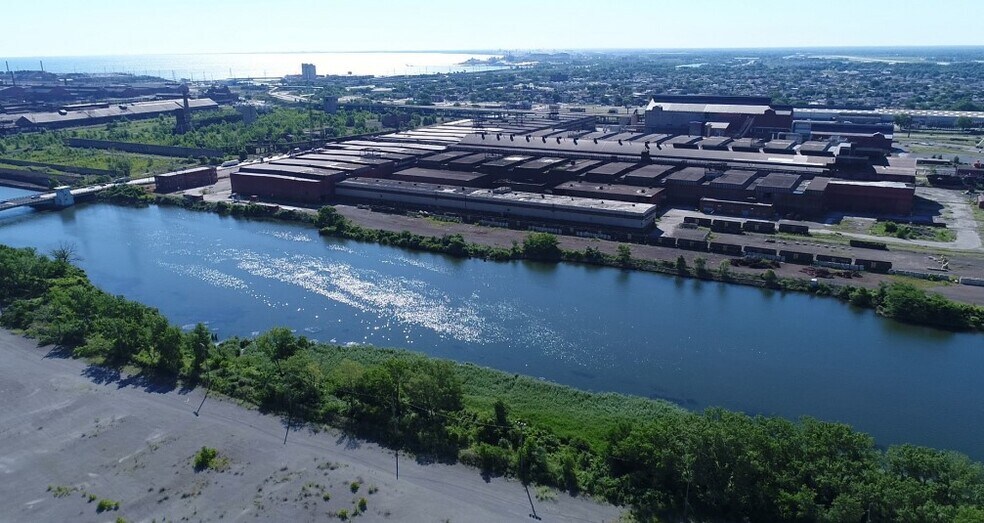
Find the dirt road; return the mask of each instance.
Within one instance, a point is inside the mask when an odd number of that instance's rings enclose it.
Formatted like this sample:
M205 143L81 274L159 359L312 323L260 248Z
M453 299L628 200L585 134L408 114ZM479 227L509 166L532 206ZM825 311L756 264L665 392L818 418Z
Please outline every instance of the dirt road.
M499 478L484 480L477 470L460 465L425 464L401 456L399 480L394 476L396 461L392 452L332 431L318 433L306 428L291 430L284 444L285 422L280 418L262 414L210 396L196 417L203 390L184 390L114 373L34 346L33 341L0 330L0 449L0 499L4 500L0 521L113 521L118 515L129 521L171 520L212 521L329 521L346 511L351 516L365 497L367 509L356 519L368 521L528 521L531 507L522 484ZM537 513L546 521L614 521L620 514L617 508L560 493L547 493L542 501L534 497ZM223 471L194 471L192 458L201 446L213 447L229 462ZM99 500L119 501L119 509L97 512Z

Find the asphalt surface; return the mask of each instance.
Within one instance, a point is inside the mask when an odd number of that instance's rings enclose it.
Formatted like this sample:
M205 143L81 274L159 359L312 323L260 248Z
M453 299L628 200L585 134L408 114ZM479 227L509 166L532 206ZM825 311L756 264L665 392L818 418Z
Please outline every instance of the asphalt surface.
M0 521L112 521L121 516L128 521L327 521L337 517L342 509L352 514L364 497L368 508L356 518L361 521L530 521L530 502L521 483L500 478L484 479L478 470L461 465L426 464L403 455L399 460L399 480L395 475L396 459L393 452L330 430L317 432L306 426L287 432L285 419L252 411L210 394L197 417L195 413L204 398L204 390L185 390L92 366L47 348L37 348L33 341L0 330L0 475ZM531 486L537 513L546 521L613 521L619 518L620 509L563 493L551 493L540 501ZM227 464L220 470L194 471L192 458L201 446L215 447ZM119 510L97 511L101 499L120 502ZM358 492L352 493L352 482L359 482Z

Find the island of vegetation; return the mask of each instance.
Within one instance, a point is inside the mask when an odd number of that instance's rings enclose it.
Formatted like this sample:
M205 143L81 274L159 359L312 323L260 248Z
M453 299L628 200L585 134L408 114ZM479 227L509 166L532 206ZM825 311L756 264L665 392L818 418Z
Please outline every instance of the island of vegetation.
M512 475L527 483L548 485L630 506L639 519L794 521L979 521L984 520L984 466L961 454L908 445L879 450L872 438L845 425L805 418L797 422L774 417L754 416L717 409L691 413L665 402L615 394L592 394L526 377L397 350L317 344L278 327L253 339L232 338L216 344L205 325L183 333L155 309L100 291L89 282L84 272L71 264L72 251L60 248L47 257L33 250L0 247L0 324L104 365L117 367L191 385L207 384L211 389L259 408L313 424L327 424L428 458L474 465L489 475Z

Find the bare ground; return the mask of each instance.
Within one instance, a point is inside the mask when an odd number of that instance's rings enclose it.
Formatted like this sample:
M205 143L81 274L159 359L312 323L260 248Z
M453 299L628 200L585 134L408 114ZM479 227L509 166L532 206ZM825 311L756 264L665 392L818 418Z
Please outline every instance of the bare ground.
M354 519L368 521L526 521L531 507L521 483L500 478L483 478L479 471L462 465L429 464L401 456L399 480L395 476L396 461L393 452L330 430L317 432L308 427L286 431L285 421L209 395L199 416L194 415L205 393L201 389L186 390L89 365L5 331L0 331L0 400L0 499L4 500L0 521L112 521L119 516L129 521L220 521L337 521L342 510L355 513L360 498L366 498L367 510ZM534 500L537 512L546 521L614 521L621 515L618 508L562 493L552 493L553 500ZM194 471L192 458L202 445L216 448L225 464L221 470ZM119 501L119 510L98 511L99 500Z

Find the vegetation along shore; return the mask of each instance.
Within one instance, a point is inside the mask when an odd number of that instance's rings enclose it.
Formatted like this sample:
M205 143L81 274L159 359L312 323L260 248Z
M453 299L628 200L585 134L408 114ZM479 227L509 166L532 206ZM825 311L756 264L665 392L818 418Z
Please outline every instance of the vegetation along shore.
M594 496L631 507L640 518L693 517L700 519L807 520L979 521L984 515L984 467L961 454L906 445L879 450L872 438L845 425L803 418L799 422L711 409L696 414L664 402L615 394L588 393L526 377L396 350L317 344L280 327L252 339L233 338L216 345L203 324L183 333L156 310L96 289L63 249L44 256L31 249L0 248L0 326L33 336L39 343L58 345L108 366L130 367L162 379L181 380L190 385L208 382L212 389L260 408L314 424L328 424L431 459L465 462L491 475L515 475L521 480Z
M837 298L853 306L875 310L879 314L901 322L951 330L984 330L984 307L957 302L906 283L897 282L881 285L876 289L850 285L832 285L801 278L782 278L769 268L760 274L733 271L731 263L711 268L699 257L690 265L682 255L674 261L633 258L630 245L621 245L614 256L590 247L580 250L561 249L554 234L533 232L527 235L523 243L507 248L493 247L466 241L460 234L425 236L404 231L399 233L362 227L341 215L331 206L322 207L317 214L265 205L197 201L171 196L150 194L135 186L117 186L99 194L101 201L125 205L174 205L190 209L248 218L265 218L313 224L322 235L438 253L458 257L469 257L497 261L529 259L550 263L563 261L663 273L676 276L739 284L784 291L796 291ZM761 261L766 266L771 262Z

